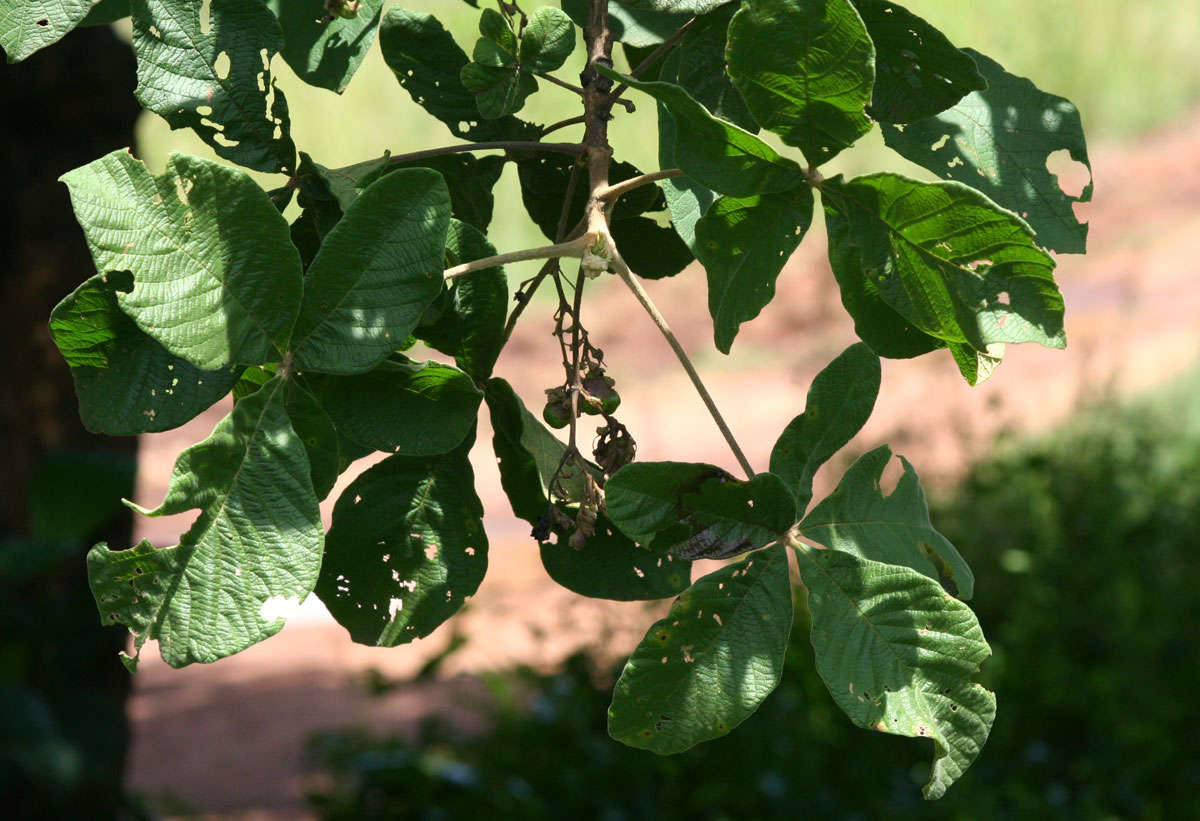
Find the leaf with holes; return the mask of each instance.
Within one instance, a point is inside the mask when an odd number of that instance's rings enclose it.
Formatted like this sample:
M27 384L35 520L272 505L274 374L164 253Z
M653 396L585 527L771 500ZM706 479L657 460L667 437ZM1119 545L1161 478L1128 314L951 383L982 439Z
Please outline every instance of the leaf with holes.
M644 545L666 550L682 559L728 558L762 546L776 539L793 525L797 518L794 500L779 478L769 473L760 474L747 481L736 480L716 466L700 463L654 462L636 462L621 469L609 479L605 486L607 513L627 536Z
M262 3L239 0L212 0L207 9L192 0L132 0L133 46L138 59L137 97L144 107L162 116L174 128L190 128L221 157L261 172L277 172L293 170L296 158L286 100L275 84L269 61L283 46L283 34L278 21ZM211 33L203 32L200 14L208 13Z
M0 46L6 54L9 63L19 62L37 51L58 41L84 20L97 0L7 0L0 8Z
M812 620L812 639L818 669L836 703L858 726L896 735L931 738L936 748L930 780L923 790L926 799L939 799L979 755L995 718L995 696L972 679L991 652L970 608L947 594L937 583L908 568L866 560L840 551L803 548L797 550Z
M433 324L419 326L414 331L415 336L435 349L454 357L456 364L474 379L482 381L489 377L504 343L504 333L509 297L507 279L501 266L494 266L455 279L449 285L449 304ZM452 219L446 242L447 265L455 265L493 256L497 252L481 232L465 223Z
M674 160L687 175L714 191L741 197L789 190L804 182L803 170L793 161L783 157L754 135L732 124L714 117L680 86L664 82L642 82L599 66L600 72L652 96L668 109L674 121Z
M149 516L173 515L199 508L201 514L175 547L156 550L147 541L127 551L113 551L101 544L88 553L89 581L105 622L124 622L135 635L135 655L147 639L157 639L163 659L173 667L221 659L275 634L284 626L274 606L286 602L299 603L312 591L322 561L323 531L304 446L292 427L285 407L285 383L277 378L240 403L214 429L208 439L185 450L176 462L165 499L156 510L133 507Z
M594 532L579 548L569 544L564 531L556 541L542 541L539 550L543 567L555 582L578 595L617 601L643 601L675 596L688 587L691 580L691 562L674 556L664 551L650 549L636 544L621 533L605 515L601 514L597 519Z
M727 354L742 323L755 318L774 296L776 279L811 225L813 210L812 189L805 184L790 191L742 198L724 197L716 201L695 227L697 256L707 272L709 310L713 319L716 348Z
M116 295L132 291L133 280L128 271L94 275L60 303L51 314L50 331L60 352L71 368L84 427L93 432L114 435L131 435L169 430L186 423L228 393L239 378L240 367L207 372L174 355L146 333L121 309Z
M119 150L62 176L99 271L130 271L134 277L132 291L117 294L118 305L141 329L175 355L204 370L219 370L234 364L259 364L282 355L299 307L302 284L300 258L290 239L287 225L266 194L242 171L188 155L172 154L165 173L157 178L126 151Z
M893 493L885 496L881 488L882 475L893 455L887 446L880 446L859 458L846 472L835 491L815 506L798 526L802 535L828 547L866 559L909 567L939 582L952 595L967 600L973 596L974 576L968 565L951 543L935 529L930 521L927 503L916 472L908 461L899 456L904 471Z
M481 395L467 375L452 367L434 362L402 362L387 360L368 373L343 376L309 376L312 389L342 435L370 449L412 456L432 456L449 452L461 444L473 428Z
M432 457L391 456L364 472L344 491L335 506L317 593L336 620L361 644L392 647L427 636L460 609L467 598L475 593L486 572L488 543L481 520L483 508L474 490L472 470L467 456L473 437L453 452Z
M350 18L327 14L325 0L267 0L267 5L279 20L284 40L281 53L288 64L305 82L340 93L345 90L373 43L382 12L383 0L361 0L357 15Z
M838 278L858 278L899 315L926 334L949 343L967 343L980 352L995 343L1036 342L1048 347L1064 348L1063 301L1052 275L1056 262L1036 245L1031 229L1015 215L1005 211L971 188L953 182L923 183L893 174L875 174L847 181L828 180L821 186L830 236L830 259L853 266L838 273ZM845 241L855 245L854 260L837 246Z
M1090 164L1079 112L1069 100L1039 90L1029 79L1007 73L998 63L975 51L966 49L987 81L987 90L973 92L948 111L900 128L886 125L882 128L886 144L906 158L941 176L976 188L998 204L1021 215L1035 231L1039 242L1046 248L1065 253L1084 253L1088 226L1077 219L1073 204L1091 201L1093 189ZM1088 180L1078 195L1067 194L1061 181L1046 163L1061 151L1088 170Z
M986 89L988 84L969 55L955 47L943 34L924 20L901 6L886 0L853 0L876 50L875 64L876 76L869 113L877 121L888 123L908 123L935 115L953 106L968 93Z
M426 308L441 291L445 241L450 219L450 199L444 181L435 171L410 169L387 174L364 190L324 240L309 269L303 302L290 344L299 369L331 373L359 373L370 369L399 347L416 326Z
M793 615L791 587L785 548L780 544L702 577L676 599L666 617L653 624L628 661L616 685L608 716L609 735L625 744L664 755L680 752L704 741L726 734L754 712L780 681Z
M394 7L386 12L380 27L380 45L385 62L416 103L445 124L456 137L473 141L536 139L538 128L510 116L491 120L481 119L474 94L463 85L459 75L470 60L438 20L431 15Z
M802 512L811 500L813 478L818 468L853 438L864 425L872 412L880 388L881 370L879 359L865 344L858 343L849 347L815 377L808 393L804 412L789 423L774 446L770 458L770 470L785 482L797 500L797 509Z
M778 135L787 144L799 147L810 164L816 166L826 163L869 131L873 124L863 111L870 102L875 75L875 50L860 17L848 0L748 0L729 24L728 71L760 126Z

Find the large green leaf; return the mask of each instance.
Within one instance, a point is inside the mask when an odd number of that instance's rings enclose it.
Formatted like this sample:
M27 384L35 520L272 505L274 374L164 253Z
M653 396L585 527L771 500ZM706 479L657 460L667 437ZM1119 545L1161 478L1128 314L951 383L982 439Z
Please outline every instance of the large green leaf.
M576 31L571 20L562 10L543 5L533 11L521 36L518 57L523 69L532 72L551 72L561 67L576 47Z
M664 82L645 82L623 76L600 65L601 72L650 95L665 105L673 118L675 127L673 159L686 174L710 189L734 196L745 196L789 190L804 182L803 170L793 161L782 157L765 143L752 134L732 124L714 117L680 86Z
M172 154L164 174L156 178L127 151L119 150L63 176L99 272L130 270L134 278L132 292L118 294L119 305L140 327L172 353L205 370L218 370L233 364L256 364L281 356L294 322L302 294L300 256L291 242L287 224L266 195L243 171L183 154Z
M407 169L384 176L364 190L326 237L309 270L303 305L290 343L300 369L331 373L352 373L368 371L408 338L428 304L442 291L445 239L450 219L450 196L440 175L426 169Z
M1082 253L1086 248L1087 224L1079 222L1072 205L1092 200L1091 168L1079 112L1074 105L1064 98L1040 91L1030 80L1006 72L998 63L975 51L966 49L987 81L988 90L971 93L950 110L901 128L883 125L884 142L906 158L943 177L964 183L983 192L993 201L1021 215L1035 231L1040 245L1065 253ZM1072 160L1083 164L1089 171L1089 181L1078 196L1067 195L1056 176L1047 168L1047 160L1059 151L1066 151Z
M568 539L560 536L556 541L542 541L539 550L543 566L556 583L579 595L617 601L644 601L675 596L688 587L691 580L691 562L674 556L662 550L654 550L638 545L619 531L607 516L600 514L595 524L595 532L578 547L568 543Z
M908 461L899 456L904 471L892 494L885 496L880 486L883 473L893 455L886 444L864 454L846 472L835 491L815 506L798 526L802 535L828 547L871 560L909 567L939 582L954 596L969 600L973 595L974 577L968 565L951 543L935 529L930 521L927 503L916 472Z
M858 259L858 271L844 271L838 276L857 276L875 290L879 297L916 328L947 343L966 343L983 352L993 343L1036 342L1049 347L1064 347L1065 337L1062 321L1063 301L1053 278L1054 260L1036 245L1031 229L1015 215L1003 210L971 188L954 182L924 183L893 174L874 174L849 181L827 180L822 188L830 230L831 260L843 253L835 244L852 242Z
M929 783L923 788L926 799L938 799L975 759L983 747L995 717L995 696L972 679L991 652L975 617L967 606L947 594L937 583L909 568L869 561L837 550L797 549L802 577L807 590L817 668L835 701L857 726L892 734L932 739L936 749Z
M780 478L769 473L760 474L748 481L736 480L716 466L700 463L654 462L635 462L616 472L607 482L605 488L607 512L613 521L627 536L644 545L665 548L672 554L683 559L726 558L760 547L776 539L797 521L795 502Z
M509 300L507 281L502 266L494 266L455 279L449 286L450 293L449 304L432 325L418 327L413 335L435 348L454 357L457 365L473 378L482 382L489 377L504 343L504 331ZM481 232L465 223L452 219L446 242L447 264L455 265L496 255L496 251Z
M858 343L849 347L815 377L808 393L804 412L792 420L786 427L773 448L770 459L770 471L782 478L796 497L798 510L802 512L811 500L813 478L818 468L850 441L866 422L872 411L880 389L881 371L879 359L865 344Z
M369 372L348 376L327 376L309 377L314 391L342 435L373 450L399 453L408 456L432 456L449 452L461 444L474 426L481 395L467 375L452 367L433 362L395 362L388 360Z
M626 744L665 755L680 752L709 739L725 735L752 713L780 681L793 614L786 550L779 545L702 577L678 597L665 617L653 625L629 659L616 685L608 717L609 734Z
M986 89L988 85L969 55L958 49L938 30L921 18L899 5L885 0L853 0L876 50L875 64L876 76L869 112L874 119L888 123L908 123L937 114L951 107L970 92Z
M162 345L143 332L120 308L116 294L132 291L133 279L126 271L94 275L60 303L51 314L50 332L71 369L84 425L90 431L112 435L128 435L169 430L185 423L226 395L239 377L239 367L206 372L169 353Z
M473 473L467 456L472 442L468 441L455 451L430 458L393 455L364 472L344 491L335 506L317 593L337 621L348 630L356 643L392 647L427 636L461 608L466 598L474 594L486 573L488 544L481 520L483 509L473 487Z
M774 296L776 279L811 225L813 209L813 195L810 186L802 185L789 191L742 198L724 197L714 203L695 226L696 252L707 273L709 310L713 319L716 348L728 354L741 324L756 317Z
M637 48L653 47L665 41L694 15L687 13L675 13L652 11L634 7L630 4L609 0L609 27L615 41ZM577 26L583 27L588 24L589 0L562 0L561 6Z
M703 15L717 7L729 2L731 0L621 0L625 5L631 8L638 8L667 13L676 14Z
M321 563L323 532L304 446L293 430L285 406L285 385L277 378L240 403L214 429L208 439L184 451L177 460L164 502L153 511L140 510L150 516L171 515L198 508L201 514L175 547L158 550L145 541L129 551L112 551L101 543L88 553L88 577L105 623L125 623L135 635L135 654L149 637L158 640L163 659L173 667L221 659L275 634L284 624L272 611L277 603L302 601L314 587Z
M270 71L270 60L283 46L283 34L278 21L262 3L239 0L212 0L206 10L194 0L132 0L133 46L138 59L137 97L144 107L162 116L173 129L189 127L221 157L262 172L279 172L294 169L295 147L289 134L290 123L287 104ZM200 14L207 13L211 31L205 31Z
M509 66L491 66L471 61L463 67L459 77L463 86L474 94L478 113L487 120L495 120L514 114L523 107L526 99L538 89L537 80L532 75Z
M289 65L305 82L340 93L346 88L373 43L382 12L383 0L361 0L357 16L350 18L327 14L324 0L267 0L267 5L277 17L282 28L284 41L281 53Z
M40 49L55 43L81 23L98 0L6 0L0 7L0 46L5 52L9 63L21 61Z
M760 126L779 135L785 143L799 147L811 165L822 165L855 142L873 126L863 109L870 103L875 74L875 49L857 12L847 0L748 0L729 25L727 56L729 72Z
M387 11L380 26L380 44L385 61L400 83L418 104L446 125L456 137L476 141L537 138L537 128L510 116L492 120L481 119L474 94L463 86L460 77L461 70L469 61L467 56L434 16L394 7Z
M79 26L99 26L108 25L130 16L131 12L131 0L92 0L95 4L84 19L80 22Z
M659 279L672 276L684 270L694 259L692 252L673 228L662 226L652 218L638 217L633 219L613 220L610 224L612 236L625 262L640 278Z
M318 500L324 500L333 488L341 471L342 459L339 448L339 435L329 415L312 393L295 380L288 381L285 405L293 430L304 446L309 463L314 492Z

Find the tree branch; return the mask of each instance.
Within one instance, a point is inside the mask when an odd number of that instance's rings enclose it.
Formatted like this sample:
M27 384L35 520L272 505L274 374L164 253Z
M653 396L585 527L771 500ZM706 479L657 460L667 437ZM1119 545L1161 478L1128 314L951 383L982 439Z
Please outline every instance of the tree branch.
M601 199L611 203L624 194L635 189L661 180L683 176L684 172L678 168L662 170L657 172L644 174L609 186L597 192L597 196Z
M536 72L534 76L545 80L551 83L581 96L584 96L584 89L561 80L547 73ZM623 106L630 114L636 110L635 106L631 101L622 99L613 101Z
M656 325L676 355L741 467L749 478L753 478L755 473L686 353L664 318L614 246L610 245L610 262L618 275L630 289Z
M588 245L587 237L577 237L571 241L501 254L458 265L447 269L443 273L443 278L447 280L481 270L510 263L538 259L548 259L566 257L582 257L584 250Z

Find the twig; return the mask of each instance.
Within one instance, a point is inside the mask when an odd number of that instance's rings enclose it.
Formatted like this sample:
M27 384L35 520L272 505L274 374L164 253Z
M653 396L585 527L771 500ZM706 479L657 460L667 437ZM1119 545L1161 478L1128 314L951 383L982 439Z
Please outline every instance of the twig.
M597 192L597 197L602 200L613 201L629 191L661 180L679 177L684 175L683 170L675 168L663 170L656 172L644 174L609 186Z
M616 272L630 289L656 325L676 355L740 465L749 478L753 478L755 473L689 358L664 318L614 246L610 246L610 262Z
M582 114L564 119L542 128L541 135L543 137L557 130L570 126L584 123L586 119Z
M534 76L545 80L553 84L570 91L582 97L585 93L583 88L571 84L561 80L547 73L535 72ZM635 105L630 101L621 99L613 101L625 107L626 111L631 113L636 110Z
M421 160L434 157L458 153L493 150L530 150L574 154L579 155L585 147L581 144L573 143L554 143L531 141L497 141L493 142L482 142L448 146L391 156L388 161L395 164Z
M693 18L684 24L673 34L630 71L632 77L638 77L648 69L680 41L697 19ZM620 102L622 96L630 87L623 83L612 91L610 98L613 103Z
M484 269L505 264L536 259L545 259L567 257L581 257L588 244L585 237L579 237L570 241L556 244L506 253L484 258L449 268L443 272L443 279L450 279Z

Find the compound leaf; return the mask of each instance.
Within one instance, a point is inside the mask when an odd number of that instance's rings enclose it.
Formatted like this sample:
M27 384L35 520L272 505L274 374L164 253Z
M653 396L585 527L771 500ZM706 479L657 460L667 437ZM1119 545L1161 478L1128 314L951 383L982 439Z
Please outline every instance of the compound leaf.
M388 359L370 372L346 376L311 376L310 384L339 432L349 439L373 450L398 453L408 456L432 456L446 453L461 445L474 426L481 395L467 375L452 367L434 362L396 362Z
M979 755L995 718L995 696L972 679L991 652L974 615L967 606L946 593L937 583L906 567L876 562L835 550L818 550L802 547L797 550L812 620L811 637L818 669L836 703L857 726L896 735L931 738L936 750L929 783L923 789L926 799L938 799Z
M288 226L263 190L239 170L188 155L172 154L164 174L155 178L142 163L121 149L61 177L69 188L76 216L83 229L99 271L130 271L134 277L132 291L116 295L122 310L167 350L204 370L219 370L233 364L258 364L278 357L286 345L300 302L302 283L300 257L290 239Z
M173 129L190 128L220 156L263 173L293 170L296 158L286 100L273 79L269 61L284 46L281 26L263 3L240 0L212 0L207 10L212 31L205 34L201 24L202 5L192 0L132 0L133 46L138 59L137 98L144 107L162 116Z
M901 128L883 125L884 142L903 156L940 176L969 185L1026 220L1044 247L1064 253L1081 253L1085 251L1088 226L1077 219L1073 204L1092 200L1091 168L1079 112L1070 100L1040 91L1029 79L1007 73L998 63L973 50L965 49L988 82L988 89L971 93L950 110ZM1061 150L1089 170L1088 183L1077 197L1066 193L1057 177L1047 168L1047 159Z
M1036 245L1031 229L1015 215L1000 208L973 189L954 182L924 183L893 174L874 174L845 182L827 179L822 188L829 227L831 262L844 267L838 279L858 278L859 288L875 295L919 330L946 343L967 343L980 352L995 343L1036 342L1048 347L1064 347L1063 301L1053 278L1054 260ZM853 251L838 246L851 243Z
M608 716L609 735L625 744L663 754L673 754L729 732L755 711L780 681L793 614L786 552L781 544L700 578L676 599L665 618L653 624L628 661L616 685Z
M799 147L811 165L822 165L855 142L873 127L863 110L870 103L875 73L875 50L860 17L848 0L748 0L729 24L727 56L729 73L761 127L778 134L784 143Z
M450 219L450 196L440 175L426 169L407 169L385 175L363 191L325 238L309 269L303 304L291 340L299 369L330 373L355 373L369 370L402 344L416 326L426 308L441 291L445 241Z
M153 511L139 510L151 516L171 515L198 508L201 514L175 547L157 550L146 540L131 550L113 551L101 543L88 553L88 578L105 623L123 622L133 631L137 650L150 638L157 639L163 659L173 667L219 660L279 632L284 621L272 612L277 604L302 601L313 589L321 563L323 531L304 446L292 428L285 405L284 381L275 379L237 405L206 440L185 450L176 462L164 502Z
M880 388L881 372L879 358L864 343L856 343L848 348L815 377L808 393L804 412L789 423L774 446L770 459L770 471L785 482L796 498L798 510L803 511L811 500L813 478L818 468L853 438L864 425L872 412Z
M695 225L696 253L707 272L709 310L713 319L716 348L728 354L741 324L756 317L774 296L776 279L812 223L813 197L810 186L803 185L789 191L741 198L723 197L715 202Z
M908 123L935 115L953 106L968 93L986 89L988 84L969 55L955 47L939 30L903 7L887 0L853 0L876 50L875 63L876 76L869 113L877 121L888 123Z
M361 0L357 16L350 18L328 14L324 0L267 0L267 5L278 19L282 29L284 41L281 53L293 71L307 83L340 93L345 90L373 43L382 14L383 0Z
M361 644L393 647L428 635L461 608L465 600L476 591L486 572L488 543L481 520L483 509L473 487L473 472L467 456L472 440L450 453L432 457L393 455L367 470L344 491L334 507L332 525L327 536L327 549L316 591L335 619Z
M60 303L51 314L50 333L71 370L84 426L92 432L113 435L128 435L169 430L184 424L227 394L239 378L240 367L207 372L174 355L146 333L121 309L116 295L132 290L133 280L128 271L94 275Z
M689 176L712 190L738 197L789 190L804 182L802 171L794 161L782 157L765 143L752 134L732 124L714 117L680 86L665 82L645 82L621 75L600 65L601 73L646 93L658 100L668 109L674 121L674 161Z
M899 456L904 472L891 495L884 496L880 486L882 475L893 455L887 446L880 446L859 458L844 475L835 491L815 506L798 526L802 535L828 547L866 559L909 567L939 582L954 596L969 600L973 595L974 574L951 543L935 529L930 521L927 503L916 472L908 461Z

